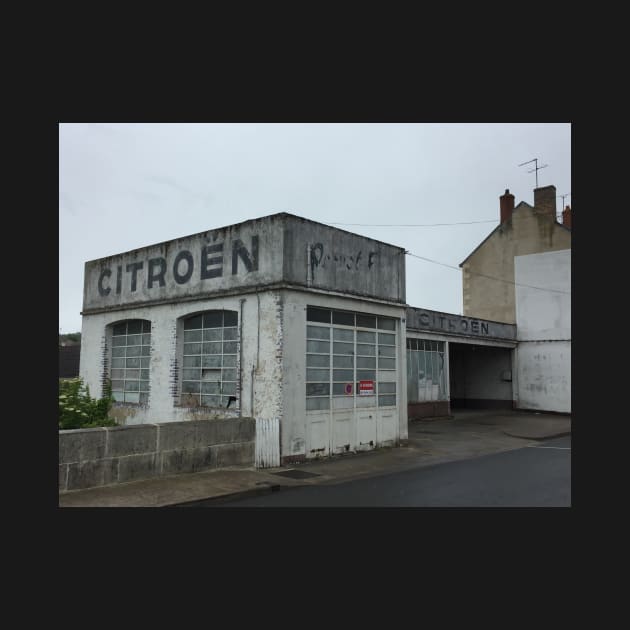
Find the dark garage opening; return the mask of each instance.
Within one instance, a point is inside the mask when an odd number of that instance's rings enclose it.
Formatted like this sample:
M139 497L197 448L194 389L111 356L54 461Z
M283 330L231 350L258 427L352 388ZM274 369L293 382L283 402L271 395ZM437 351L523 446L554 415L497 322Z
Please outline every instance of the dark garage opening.
M512 386L512 349L498 347L450 342L449 347L449 367L450 405L451 409L513 409Z

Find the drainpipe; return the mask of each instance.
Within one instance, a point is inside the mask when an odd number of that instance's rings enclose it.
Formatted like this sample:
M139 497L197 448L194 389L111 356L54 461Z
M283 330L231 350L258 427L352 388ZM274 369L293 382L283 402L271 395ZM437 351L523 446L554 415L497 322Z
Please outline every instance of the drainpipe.
M239 322L240 326L239 345L239 379L241 386L241 399L239 407L239 417L242 417L242 409L243 405L242 396L242 366L243 358L242 360L243 348L243 303L245 302L245 298L241 298L239 301Z
M255 364L252 365L251 372L251 380L250 403L250 412L252 417L254 417L254 385L255 373L259 367L259 351L260 329L260 303L259 294L256 289L257 305L257 334L256 357Z
M519 400L520 396L518 376L519 361L518 352L518 345L512 349L511 355L512 381L511 383L512 387L512 409L520 409L520 404Z
M259 294L257 290L256 294L257 300L257 340L256 363L256 370L259 371L259 352L260 330L260 303Z
M451 399L450 382L451 378L450 371L450 341L445 341L444 359L445 381L446 379L445 390L446 395L448 410L448 414L451 415Z

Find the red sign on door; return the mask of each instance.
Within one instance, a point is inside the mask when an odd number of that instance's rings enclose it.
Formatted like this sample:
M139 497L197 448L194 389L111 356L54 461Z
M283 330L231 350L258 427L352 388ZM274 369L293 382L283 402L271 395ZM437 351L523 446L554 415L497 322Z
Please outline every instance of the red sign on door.
M374 395L374 381L370 380L363 380L359 382L359 395Z

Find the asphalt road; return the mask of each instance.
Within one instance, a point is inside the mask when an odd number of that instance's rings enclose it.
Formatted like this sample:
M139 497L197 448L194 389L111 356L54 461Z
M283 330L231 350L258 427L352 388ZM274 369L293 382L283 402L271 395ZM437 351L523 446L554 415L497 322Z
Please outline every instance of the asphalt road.
M469 507L569 507L571 503L571 438L569 436L540 442L533 446L469 459L410 470L393 474L332 485L316 485L282 490L266 495L217 504L207 503L208 507Z

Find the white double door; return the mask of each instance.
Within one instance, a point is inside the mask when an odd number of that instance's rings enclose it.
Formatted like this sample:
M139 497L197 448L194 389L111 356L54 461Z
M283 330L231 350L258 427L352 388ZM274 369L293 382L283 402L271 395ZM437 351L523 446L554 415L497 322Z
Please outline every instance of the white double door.
M306 451L307 458L314 458L359 451L370 450L378 447L393 446L398 443L398 421L399 411L398 407L380 407L371 407L337 410L307 412Z

